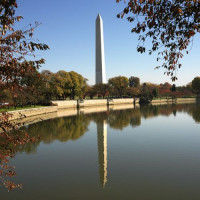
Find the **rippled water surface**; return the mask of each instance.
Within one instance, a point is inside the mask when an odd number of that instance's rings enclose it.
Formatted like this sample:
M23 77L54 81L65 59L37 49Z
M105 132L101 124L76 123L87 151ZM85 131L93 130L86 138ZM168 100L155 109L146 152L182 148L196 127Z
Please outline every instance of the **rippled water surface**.
M0 198L3 200L56 200L54 199L85 200L95 199L115 200L122 199L127 200L131 199L142 200L200 200L200 189L199 189L200 177L200 105L196 104L179 105L143 106L140 108L125 108L120 110L116 107L96 113L84 114L84 110L76 116L58 118L48 120L24 127L33 136L41 135L41 139L36 143L25 146L16 156L11 162L12 165L16 166L17 177L13 179L15 182L23 184L23 190L18 189L8 193L4 188L0 187Z

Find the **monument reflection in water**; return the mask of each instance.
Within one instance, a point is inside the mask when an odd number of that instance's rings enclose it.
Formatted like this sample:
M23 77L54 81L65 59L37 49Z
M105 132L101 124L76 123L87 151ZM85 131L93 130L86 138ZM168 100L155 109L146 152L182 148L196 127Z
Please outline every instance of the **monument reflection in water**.
M98 152L99 164L99 168L100 182L103 188L105 187L107 180L107 121L105 120L104 119L103 123L98 123L97 125L97 129L98 147Z
M160 106L151 105L147 105L135 108L123 107L102 108L94 112L89 108L79 112L77 115L63 117L69 114L69 110L62 111L62 116L39 122L22 128L34 137L40 136L40 140L26 145L17 150L18 152L11 164L16 167L17 176L13 182L23 184L23 190L15 190L9 193L3 188L0 192L2 200L24 200L31 199L36 200L72 199L83 200L94 199L98 200L123 199L139 199L144 200L148 199L161 200L177 199L186 200L190 199L195 200L200 200L199 180L200 182L200 172L199 168L200 164L200 136L199 132L200 120L200 104L180 104L174 105L169 104ZM108 157L107 150L109 153L109 162ZM107 136L109 140L107 144Z

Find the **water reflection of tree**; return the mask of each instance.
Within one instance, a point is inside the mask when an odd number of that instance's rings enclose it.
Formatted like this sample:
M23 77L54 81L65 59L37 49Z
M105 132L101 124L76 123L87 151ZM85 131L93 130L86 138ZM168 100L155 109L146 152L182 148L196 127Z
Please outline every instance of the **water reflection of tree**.
M104 112L106 111L103 112L95 113L88 114L86 115L87 117L90 121L94 121L96 124L100 123L101 124L104 122L102 121L107 121L110 113L109 111Z
M167 105L159 105L161 106L153 105L143 105L140 107L140 111L143 118L147 119L148 118L155 117L160 115L169 116L172 112L171 108L170 110L171 105L165 104Z
M196 106L193 106L192 112L192 116L195 121L195 122L200 123L200 104L196 104Z
M168 116L172 114L175 116L176 116L177 112L187 113L188 114L193 117L194 121L198 123L200 122L200 104L198 103L194 104L175 104L157 105L147 105L143 106L140 108L141 114L141 116L145 118L149 118L159 116Z
M39 135L40 139L37 144L32 145L27 144L21 151L25 151L28 153L32 153L36 151L36 149L40 142L48 143L52 143L53 141L57 140L61 142L65 142L69 140L75 140L79 138L84 135L84 134L88 129L88 128L90 121L87 117L86 115L79 115L65 118L61 118L53 119L33 124L28 127L28 131L31 136L34 136Z
M62 142L66 142L69 140L75 140L81 137L88 129L90 122L93 121L97 124L98 142L99 159L100 181L102 186L104 187L106 183L107 179L107 139L106 124L109 124L110 128L122 130L128 126L136 127L141 125L141 118L151 118L159 116L167 116L172 115L176 116L179 112L186 113L194 118L194 122L200 123L200 104L168 104L166 105L146 105L139 108L122 110L109 110L105 112L89 114L86 115L82 114L75 116L70 117L53 119L45 121L40 122L35 124L29 125L28 128L24 127L22 129L23 131L19 133L14 132L9 135L18 140L18 137L24 137L19 141L24 141L22 145L9 144L5 149L1 144L0 147L0 156L7 155L8 151L12 150L10 154L11 155L17 151L31 153L36 152L38 146L40 142L50 143L56 140ZM8 170L3 174L10 176L16 174L8 168ZM7 182L9 187L17 187L17 185L11 185L11 182ZM26 136L26 129L28 129L28 133L30 134L30 138ZM1 137L0 143L5 143ZM40 140L35 139L39 134ZM26 141L33 141L35 142L28 143Z
M144 119L151 118L161 116L168 116L173 114L175 117L178 112L188 113L196 122L200 122L200 104L167 104L165 105L145 105L138 108L133 109L117 110L112 110L105 112L86 114L87 115L82 114L75 116L70 117L53 119L33 124L28 127L28 131L30 135L34 137L39 135L41 139L33 144L28 144L22 147L19 151L25 151L28 153L32 153L36 151L36 149L40 142L49 143L53 142L53 141L57 140L61 142L65 142L69 140L75 140L81 137L86 132L91 121L93 121L98 124L102 124L106 120L110 127L114 129L121 130L128 126L136 127L141 125L141 118L146 118Z
M137 107L136 109L129 109L125 110L111 111L109 115L108 122L111 128L122 130L126 127L130 125L133 127L139 126L141 123L141 116L140 111Z
M133 127L140 126L141 124L141 118L146 118L144 119L151 118L161 116L168 116L172 115L176 116L177 112L181 112L186 113L192 116L195 121L196 122L200 122L200 104L167 104L163 105L143 105L139 108L123 110L115 111L110 111L108 118L108 122L111 128L122 130L129 125Z

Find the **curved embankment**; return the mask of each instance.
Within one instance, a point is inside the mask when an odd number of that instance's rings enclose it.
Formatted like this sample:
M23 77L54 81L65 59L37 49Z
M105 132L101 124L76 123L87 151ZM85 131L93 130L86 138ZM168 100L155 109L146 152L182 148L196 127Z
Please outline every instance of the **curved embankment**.
M57 106L52 106L37 108L27 109L15 111L11 111L12 117L9 119L12 121L19 121L26 124L34 123L40 121L59 117L70 116L76 115L82 113L87 113L102 112L107 111L111 109L115 110L118 109L123 109L134 108L134 106L139 106L139 99L135 100L131 98L132 99L117 99L107 100L103 99L99 100L95 100L75 101L53 101L51 102ZM196 99L192 98L183 99L177 99L177 101L167 100L168 99L154 100L153 99L152 104L158 104L158 105L162 104L173 103L192 103L196 102ZM78 107L79 109L76 108Z
M134 108L134 105L132 104L126 104L122 105L114 105L107 107L109 106L102 106L82 108L78 109L74 108L70 108L64 109L65 108L54 110L56 109L51 109L51 107L48 107L40 108L40 113L39 115L38 108L33 109L29 109L31 110L30 114L27 108L27 110L15 111L10 112L13 116L9 119L12 120L14 122L19 122L23 124L30 124L50 119L57 118L61 117L74 116L78 114L86 114L102 112L106 112L110 110L115 110L130 109ZM41 113L42 109L45 112ZM25 116L27 117L22 117ZM35 114L34 112L35 110Z
M66 108L79 108L86 107L105 106L115 105L134 104L139 104L139 98L126 98L122 99L105 99L87 100L81 100L59 101L53 101L51 102L59 107L59 109ZM155 104L178 103L184 103L189 102L194 103L196 102L196 98L179 98L177 99L160 99L152 100L151 104Z
M53 104L58 106L60 108L58 109L67 108L79 108L86 107L103 106L111 105L128 104L135 104L139 103L139 98L126 98L124 99L104 99L86 100L79 100L61 101L52 101Z
M178 98L176 99L160 99L152 100L151 104L156 105L166 104L171 103L176 103L180 104L187 103L195 103L197 102L196 98Z

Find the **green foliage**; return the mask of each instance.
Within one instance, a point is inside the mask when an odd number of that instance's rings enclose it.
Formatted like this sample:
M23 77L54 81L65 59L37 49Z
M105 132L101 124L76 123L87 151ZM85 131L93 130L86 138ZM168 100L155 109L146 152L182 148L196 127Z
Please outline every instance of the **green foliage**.
M87 80L81 75L73 71L69 72L63 70L61 71L56 72L58 73L44 72L42 73L44 78L46 81L48 88L48 90L46 87L47 93L51 98L54 97L57 99L65 99L68 97L70 97L70 99L74 99L76 95L77 96L80 98L82 98L85 92L86 87L87 83L86 82Z
M94 91L96 91L98 95L99 96L103 96L101 97L105 98L105 96L109 94L110 88L109 84L100 83L95 85L94 86Z
M63 89L65 85L65 83L63 77L62 77L57 73L54 74L53 72L50 76L50 89L52 90L53 94L55 97L60 99L63 95L64 93Z
M176 92L176 85L174 83L171 88L172 93L173 92Z
M110 86L113 90L116 95L120 97L122 97L125 93L125 92L128 87L129 82L127 77L123 76L117 76L119 77L110 78L108 81L108 82Z
M86 87L86 82L87 80L81 75L73 71L72 71L68 73L70 74L69 75L71 79L70 85L69 83L68 87L70 91L70 95L71 99L74 99L76 95L77 96L80 98L83 98L85 91L84 91Z
M192 82L192 88L197 95L200 95L200 77L195 77Z
M22 100L23 98L25 102L21 102L22 105L31 104L35 105L39 103L44 100L43 93L42 89L43 89L45 85L44 81L41 77L39 72L35 70L36 71L31 72L27 72L22 78L20 82L23 89L22 92ZM18 99L18 96L15 98Z
M139 92L139 88L132 87L128 87L126 90L126 95L130 97L134 97L138 96Z
M32 91L24 91L31 87L35 93L35 92L34 84L38 81L31 78L33 77L29 75L29 79L27 78L29 73L33 73L45 62L43 58L36 60L34 52L37 50L46 50L50 48L46 45L35 41L38 41L32 39L35 28L39 25L35 22L35 26L26 26L30 28L27 28L16 30L16 22L18 22L24 17L20 16L15 16L15 10L18 6L16 0L1 0L0 3L0 99L1 103L3 102L17 104L26 104L27 96L29 97L33 96L28 94ZM35 142L36 138L31 137L25 132L21 132L17 134L11 134L10 131L18 128L22 124L9 121L11 115L5 112L1 112L0 115L0 186L4 185L8 190L8 191L15 188L21 188L21 185L18 185L10 181L10 178L16 175L13 167L9 166L9 160L14 157L16 153L18 148L22 146L31 142Z
M32 39L35 28L40 24L36 23L35 26L28 26L31 28L27 29L26 28L19 30L15 30L15 26L16 22L18 22L23 18L20 16L15 16L15 10L17 6L16 0L5 0L0 2L0 50L1 54L0 55L0 84L0 89L5 87L10 88L14 91L18 87L20 87L20 83L21 77L23 77L25 72L30 72L38 68L46 61L42 58L36 61L34 52L37 50L46 50L50 48L46 44L38 43L33 42L33 39ZM27 60L28 57L32 60ZM17 94L17 92L14 93Z
M141 90L140 95L140 103L148 103L152 101L153 97L153 96L151 92L146 83L144 83Z
M158 88L154 88L152 92L153 97L156 98L159 96L159 92Z
M131 76L129 79L129 87L134 87L138 88L140 85L140 79L137 77Z
M19 83L21 87L14 90L17 91L17 95L13 95L11 91L5 89L0 92L0 103L4 103L4 102L8 103L16 108L18 106L23 107L27 105L34 105L38 104L45 105L50 105L50 101L52 98L61 99L65 99L69 97L74 100L75 96L81 98L85 95L85 91L87 86L86 79L79 74L75 72L58 71L57 73L53 73L47 70L40 73L36 70L29 71L24 74Z
M34 26L30 25L22 29L16 29L16 24L24 17L20 16L15 16L15 10L18 6L16 0L4 0L0 2L0 53L0 91L4 91L4 96L2 93L1 97L3 96L5 97L0 99L1 102L6 102L15 105L20 104L18 105L26 104L30 97L34 102L36 94L31 94L31 92L35 93L36 90L34 88L37 80L33 80L37 69L46 61L42 58L37 61L35 54L35 50L45 50L49 49L48 45L37 42L32 38L34 31L39 25L37 22ZM7 98L5 95L5 90L6 92ZM30 85L32 81L32 87Z
M85 88L85 96L89 96L91 100L92 99L93 99L96 94L97 96L97 91L93 88L95 87L89 86L87 85Z
M200 22L199 18L200 8L200 2L196 0L145 0L128 0L123 11L116 16L119 18L123 18L126 14L128 22L136 22L132 23L133 27L131 32L139 35L139 43L137 47L137 51L141 53L147 52L146 51L145 41L151 40L152 44L148 50L150 55L154 52L158 51L157 62L161 59L165 62L156 68L158 68L161 66L166 70L166 74L171 76L173 81L177 80L176 74L176 70L181 67L180 60L183 57L184 53L188 54L188 50L192 44L193 39L196 34L200 32ZM115 0L119 2L123 0Z
M8 89L2 89L4 90L0 90L0 103L6 103L13 104L13 97L12 92Z

